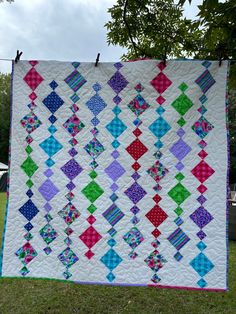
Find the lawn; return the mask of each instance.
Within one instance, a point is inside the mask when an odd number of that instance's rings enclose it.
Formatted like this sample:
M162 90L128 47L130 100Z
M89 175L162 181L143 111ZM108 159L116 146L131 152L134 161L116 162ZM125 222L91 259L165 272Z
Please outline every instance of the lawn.
M230 291L225 293L213 292L191 291L164 289L158 289L143 287L119 287L88 285L82 285L46 280L12 279L0 279L0 314L49 314L53 313L57 314L84 313L133 313L182 314L186 313L197 314L205 313L212 314L222 313L232 314L236 314L236 242L231 242L229 248L229 287ZM2 230L5 208L5 194L0 193L0 227Z

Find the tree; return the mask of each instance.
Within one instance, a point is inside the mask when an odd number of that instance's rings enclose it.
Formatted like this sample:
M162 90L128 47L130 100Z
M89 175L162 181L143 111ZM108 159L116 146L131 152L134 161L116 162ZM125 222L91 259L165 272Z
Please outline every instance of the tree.
M203 4L199 6L199 17L194 21L187 19L183 17L183 5L187 0L180 0L179 4L175 4L173 0L118 0L116 4L107 10L111 15L111 20L104 25L108 28L107 37L108 44L119 45L128 49L128 53L122 57L128 59L135 57L163 57L165 53L170 57L180 57L191 56L199 58L216 58L220 57L228 59L236 58L236 4L235 0L228 0L224 3L218 2L220 0L203 0Z
M11 82L10 74L1 74L0 72L0 113L1 111L0 120L0 161L3 162L7 163L8 159L9 136L10 122L10 80Z
M236 0L226 0L223 4L217 0L203 0L202 5L199 6L199 13L198 17L194 22L183 17L183 5L187 0L180 0L177 5L171 0L118 0L116 5L107 10L111 15L111 20L104 25L107 27L107 38L108 44L119 45L126 48L128 52L122 56L122 60L127 60L145 57L161 59L171 57L189 57L203 59L236 59ZM231 161L230 172L230 178L231 182L236 182L236 65L231 62L229 82L229 120Z
M107 37L108 44L119 45L128 49L128 53L122 56L123 60L141 57L159 58L172 57L179 57L192 51L194 51L199 44L198 42L202 35L198 28L199 22L194 22L183 17L183 10L181 6L174 4L174 0L118 0L116 4L107 10L111 15L111 20L105 24L108 30Z

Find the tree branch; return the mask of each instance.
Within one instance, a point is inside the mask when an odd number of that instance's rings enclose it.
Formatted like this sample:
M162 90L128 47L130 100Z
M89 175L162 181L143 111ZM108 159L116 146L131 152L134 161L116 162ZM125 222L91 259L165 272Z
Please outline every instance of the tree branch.
M133 39L131 32L131 30L129 24L128 24L126 16L127 14L128 0L125 0L124 7L123 18L125 25L127 29L129 38L132 44L137 58L139 57L139 55L137 51L139 50L145 58L146 57L152 57L150 56L144 51L139 47L138 47Z

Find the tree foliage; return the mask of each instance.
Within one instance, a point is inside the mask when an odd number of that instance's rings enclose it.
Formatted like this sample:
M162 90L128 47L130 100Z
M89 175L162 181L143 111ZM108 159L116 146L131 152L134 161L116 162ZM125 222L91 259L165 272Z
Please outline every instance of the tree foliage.
M3 162L7 163L8 157L9 136L10 122L10 74L4 74L0 73L0 126L0 161Z
M177 5L171 0L118 0L116 4L107 10L111 15L111 20L105 24L108 30L107 37L108 44L119 45L128 49L128 53L122 56L123 60L141 57L159 58L170 57L180 57L184 53L188 55L190 51L195 50L198 44L199 37L201 37L201 32L198 28L199 23L190 20L183 17L183 10L181 6Z

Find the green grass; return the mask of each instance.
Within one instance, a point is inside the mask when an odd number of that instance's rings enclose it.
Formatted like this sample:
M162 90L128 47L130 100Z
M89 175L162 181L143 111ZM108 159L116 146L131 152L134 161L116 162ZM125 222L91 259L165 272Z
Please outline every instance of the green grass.
M42 314L99 313L125 313L182 314L199 314L203 313L212 314L222 313L232 314L236 314L236 242L231 242L229 248L230 265L229 270L229 285L230 291L225 293L163 289L158 289L143 287L118 287L91 285L82 285L46 280L18 279L0 279L0 314ZM2 228L5 209L5 195L0 193L0 228Z

